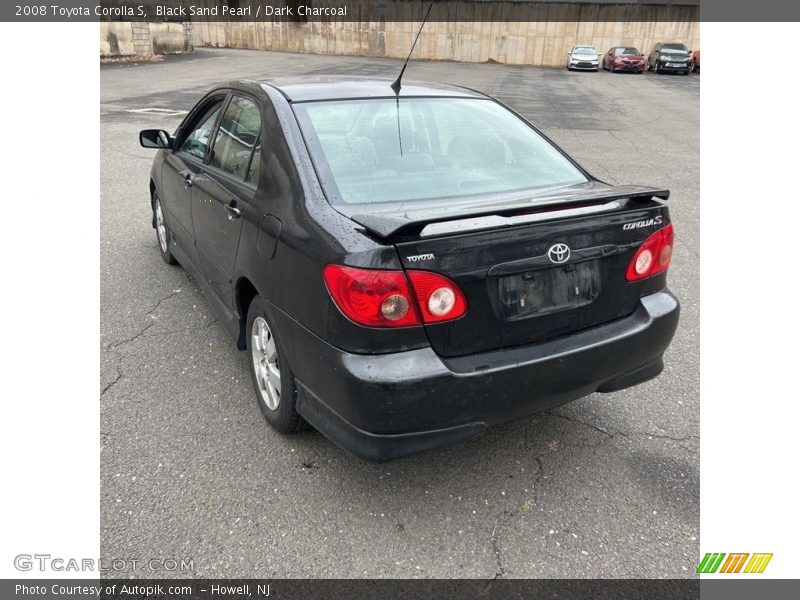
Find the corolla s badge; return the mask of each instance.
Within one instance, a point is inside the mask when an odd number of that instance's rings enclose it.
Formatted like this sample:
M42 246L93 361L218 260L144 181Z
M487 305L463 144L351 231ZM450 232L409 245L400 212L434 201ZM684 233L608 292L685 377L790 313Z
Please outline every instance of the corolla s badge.
M551 246L547 252L547 256L553 263L560 264L566 262L570 257L571 251L568 245L562 243L558 243Z

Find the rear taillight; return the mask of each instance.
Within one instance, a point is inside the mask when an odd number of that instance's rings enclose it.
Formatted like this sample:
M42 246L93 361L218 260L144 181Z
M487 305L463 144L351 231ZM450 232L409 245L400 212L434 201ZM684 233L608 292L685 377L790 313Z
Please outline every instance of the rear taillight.
M465 314L467 307L466 298L458 286L445 276L432 272L409 270L408 275L418 302L419 311L425 323L433 323L457 319Z
M627 281L632 282L647 278L667 270L669 266L673 249L674 233L672 223L650 235L638 248L628 268L626 276Z
M326 265L323 271L324 280L334 302L344 315L357 324L372 327L404 327L450 320L458 318L466 312L467 303L463 292L449 279L439 274L423 271L408 271L407 276L403 271L363 269L338 265Z
M372 270L333 265L326 265L323 271L324 279L329 292L339 309L350 319L358 324L373 327L399 327L419 325L420 321L406 277L402 271Z

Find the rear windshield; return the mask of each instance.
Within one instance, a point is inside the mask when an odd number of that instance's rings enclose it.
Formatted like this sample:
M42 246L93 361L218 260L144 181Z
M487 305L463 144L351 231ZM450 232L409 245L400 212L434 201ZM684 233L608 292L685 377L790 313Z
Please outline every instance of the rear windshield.
M390 98L299 103L293 105L327 196L332 203L358 204L417 201L538 189L587 182L586 177L550 143L517 116L491 100L450 98Z

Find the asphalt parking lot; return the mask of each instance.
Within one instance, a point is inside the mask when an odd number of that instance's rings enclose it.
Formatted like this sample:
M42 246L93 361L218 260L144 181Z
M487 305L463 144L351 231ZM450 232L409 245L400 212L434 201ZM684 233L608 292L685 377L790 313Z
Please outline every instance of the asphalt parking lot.
M458 446L383 464L366 463L348 455L313 430L286 438L268 429L255 402L244 355L235 348L196 285L181 268L162 263L152 227L147 184L153 153L138 146L137 131L153 126L173 130L183 115L212 85L232 79L328 73L396 77L400 61L229 50L198 50L192 55L167 58L163 63L101 65L101 556L109 558L192 558L195 570L172 575L212 577L429 577L531 577L693 577L699 550L699 76L609 74L485 64L413 62L405 78L459 84L491 93L529 118L594 174L608 182L658 185L671 188L670 210L676 229L676 246L669 277L670 286L682 302L682 320L661 378L622 392L591 396L549 412L492 429L488 434ZM167 573L121 571L110 575L148 577Z

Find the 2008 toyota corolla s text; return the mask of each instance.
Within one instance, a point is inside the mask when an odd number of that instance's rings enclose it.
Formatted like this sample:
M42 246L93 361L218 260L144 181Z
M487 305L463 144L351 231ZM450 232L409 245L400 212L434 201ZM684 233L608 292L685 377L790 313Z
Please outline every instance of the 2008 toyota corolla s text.
M153 219L162 256L169 264L181 263L197 280L239 348L247 352L256 398L270 426L285 434L310 424L330 439L362 458L384 460L464 440L496 423L536 413L597 391L611 392L651 379L663 370L662 356L676 329L680 305L665 285L674 240L664 188L608 185L591 176L526 120L490 96L455 86L406 84L395 92L388 81L328 78L298 82L235 82L211 91L194 107L173 135L159 129L140 132L142 145L159 149L151 172L150 189Z

